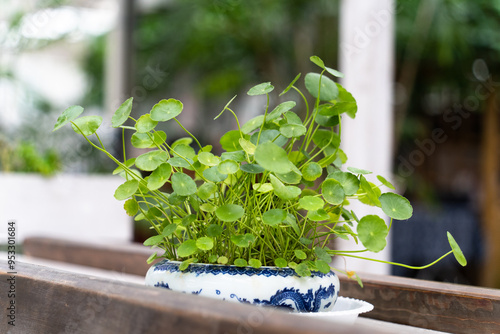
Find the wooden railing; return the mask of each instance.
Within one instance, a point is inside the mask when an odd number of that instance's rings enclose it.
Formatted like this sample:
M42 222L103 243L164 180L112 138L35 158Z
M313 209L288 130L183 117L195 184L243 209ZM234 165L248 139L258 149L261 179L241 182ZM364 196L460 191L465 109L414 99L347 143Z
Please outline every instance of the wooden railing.
M59 271L49 268L23 264L17 268L18 274L16 279L19 309L19 324L26 326L21 333L148 333L157 328L159 332L172 333L377 333L376 329L359 323L351 327L326 322L300 319L284 312L225 302L127 283L113 281ZM341 275L341 295L368 301L374 305L374 310L362 316L387 322L454 333L500 333L500 290L387 276L361 274L365 288ZM151 251L139 245L105 246L42 238L30 238L24 242L24 254L43 258L143 276L149 267L145 262ZM6 274L0 261L0 287L6 284ZM398 332L389 328L384 328L383 333ZM74 332L71 326L76 326Z

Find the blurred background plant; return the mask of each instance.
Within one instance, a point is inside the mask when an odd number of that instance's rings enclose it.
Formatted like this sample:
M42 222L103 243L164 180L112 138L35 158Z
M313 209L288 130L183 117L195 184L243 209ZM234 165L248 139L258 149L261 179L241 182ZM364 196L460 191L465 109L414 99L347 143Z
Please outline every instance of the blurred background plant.
M35 143L40 153L52 148L58 153L62 170L66 172L90 172L109 171L112 167L83 147L74 155L65 148L76 146L68 140L80 140L62 133L47 137L56 116L70 104L81 104L95 113L108 114L129 96L134 96L136 112L141 113L162 98L174 97L184 102L185 108L183 123L205 143L213 144L211 133L220 132L211 121L230 98L259 82L270 81L280 90L299 72L304 74L310 71L309 56L316 55L337 68L339 7L341 1L309 0L242 1L238 0L136 0L126 26L132 35L127 53L129 78L125 80L127 94L116 101L108 102L110 87L124 84L120 82L109 82L111 65L116 60L110 51L116 38L113 31L120 23L117 15L119 2L114 0L96 2L83 0L28 1L11 6L2 3L0 18L0 132L6 138L15 138L15 142ZM393 244L393 260L419 265L441 253L446 245L435 243L432 238L435 229L460 229L463 235L457 238L471 264L462 271L456 271L451 261L418 273L419 277L472 284L500 285L485 281L481 267L491 268L497 259L486 256L491 250L480 247L498 224L498 123L497 92L500 85L498 54L500 50L500 1L409 0L395 2L395 44L396 64L394 111L396 122L394 137L394 172L415 207L415 215L409 223L395 226L394 231L403 244L420 243L418 254L406 254L402 244ZM254 116L252 103L242 98L243 121ZM120 136L110 131L105 138L107 144L120 147ZM167 130L172 141L181 134L173 127ZM396 269L396 274L413 276L417 273ZM235 126L229 117L224 128ZM52 26L52 34L45 33L47 26ZM62 22L58 27L47 22Z

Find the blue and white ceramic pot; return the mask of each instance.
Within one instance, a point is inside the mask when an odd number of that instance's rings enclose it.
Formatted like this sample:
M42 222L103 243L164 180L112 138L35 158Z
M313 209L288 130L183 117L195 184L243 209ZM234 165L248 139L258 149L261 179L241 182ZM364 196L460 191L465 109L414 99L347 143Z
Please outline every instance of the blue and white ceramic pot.
M259 305L286 308L296 312L324 312L332 309L338 297L339 281L335 273L331 271L327 275L320 272L313 272L311 277L300 277L291 268L263 267L259 268L204 264L192 264L184 271L179 270L180 262L164 260L150 267L145 279L146 285L166 288L176 291L201 295L229 301L234 301Z

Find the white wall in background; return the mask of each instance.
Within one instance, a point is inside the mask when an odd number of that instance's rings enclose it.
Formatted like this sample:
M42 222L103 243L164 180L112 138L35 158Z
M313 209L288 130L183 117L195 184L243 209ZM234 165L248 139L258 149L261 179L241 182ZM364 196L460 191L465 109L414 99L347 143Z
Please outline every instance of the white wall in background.
M371 170L373 174L367 177L368 181L379 183L374 177L378 174L388 177L392 175L393 137L393 97L394 67L394 17L395 9L393 0L343 0L341 4L340 21L340 38L339 53L340 69L345 75L342 83L348 91L352 93L358 104L358 111L355 121L345 116L342 123L342 147L349 158L347 166ZM347 270L355 270L383 274L389 274L389 266L378 263L347 258ZM374 213L380 215L383 211L362 206L358 210L360 218L365 215ZM389 260L390 248L390 243L384 251L376 254L369 254L370 257ZM341 239L340 248L352 249L356 246L353 242L348 244ZM337 259L335 266L344 270L344 259Z
M44 236L85 241L132 241L132 218L127 216L123 208L123 201L117 201L113 196L115 189L124 181L120 176L114 176L60 175L48 178L33 174L9 173L0 173L0 230L0 235L5 236L7 232L7 222L15 219L17 227L16 242L20 243L28 236ZM6 243L8 239L2 238L0 244Z

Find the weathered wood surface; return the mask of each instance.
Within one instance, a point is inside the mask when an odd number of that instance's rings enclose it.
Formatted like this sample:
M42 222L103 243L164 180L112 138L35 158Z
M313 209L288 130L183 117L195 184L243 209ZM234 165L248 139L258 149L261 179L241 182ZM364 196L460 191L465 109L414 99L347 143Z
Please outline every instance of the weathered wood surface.
M365 300L373 304L374 310L364 315L371 318L389 322L453 333L500 333L500 290L412 279L393 276L361 274L365 288L360 288L356 282L341 276L342 285L339 295ZM152 250L138 245L123 246L117 247L83 244L66 241L42 238L32 238L27 240L24 246L25 253L34 256L73 263L140 275L144 275L149 266L144 262Z
M23 245L24 254L29 256L98 268L131 274L144 276L150 266L146 262L149 256L154 252L147 247L137 244L114 245L95 243L96 244L49 238L34 237L30 238L26 238Z
M300 317L281 311L232 302L220 301L199 296L183 294L163 289L81 275L30 264L17 263L16 267L17 273L15 281L16 291L16 316L15 327L8 325L3 310L0 325L0 333L42 334L47 333L54 334L69 333L129 334L167 333L184 334L251 333L255 334L336 333L358 333L362 334L397 333L393 331L377 331L362 325L350 326ZM6 310L6 292L9 287L6 261L0 261L0 290L3 296L0 300L1 308Z
M340 295L364 300L374 305L374 310L364 315L371 318L418 327L460 334L465 333L477 334L482 333L500 333L500 290L454 284L413 279L391 276L360 274L363 281L364 287L360 287L356 281L350 280L341 275L341 286Z

